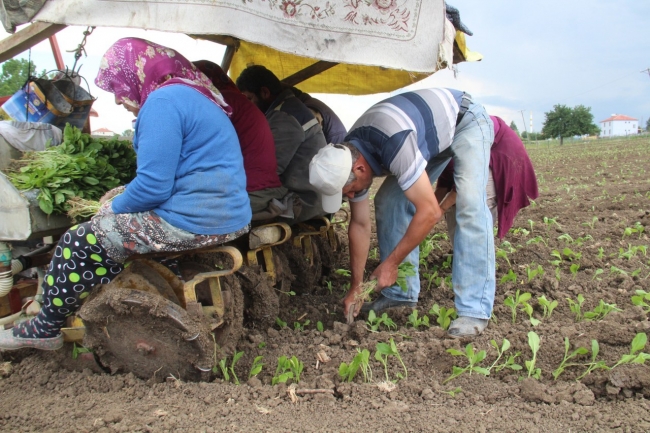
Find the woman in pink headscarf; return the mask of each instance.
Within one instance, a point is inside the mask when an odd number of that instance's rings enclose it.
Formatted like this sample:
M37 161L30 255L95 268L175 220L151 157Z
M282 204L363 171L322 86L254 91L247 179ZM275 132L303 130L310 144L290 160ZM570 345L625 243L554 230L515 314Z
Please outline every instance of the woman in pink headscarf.
M101 88L114 94L116 104L122 105L137 117L133 145L137 155L137 174L133 181L111 201L105 201L100 211L91 221L74 226L61 237L44 280L43 307L36 317L0 334L0 349L10 350L27 347L54 351L62 346L63 338L60 332L66 318L79 308L81 302L95 285L108 283L123 270L125 261L134 254L181 251L223 243L235 239L248 231L251 214L241 153L236 133L228 117L230 109L206 76L195 68L188 60L173 50L141 39L124 38L112 45L104 56L95 82Z

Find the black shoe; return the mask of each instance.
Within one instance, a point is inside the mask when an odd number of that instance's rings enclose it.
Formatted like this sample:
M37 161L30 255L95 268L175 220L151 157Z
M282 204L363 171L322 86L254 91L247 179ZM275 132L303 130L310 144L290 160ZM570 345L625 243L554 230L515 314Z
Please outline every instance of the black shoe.
M371 309L376 313L382 312L385 310L398 307L405 307L414 308L417 306L417 302L407 301L401 300L401 301L389 299L382 294L381 293L376 300L372 302L367 302L363 304L361 308L361 312L368 313Z

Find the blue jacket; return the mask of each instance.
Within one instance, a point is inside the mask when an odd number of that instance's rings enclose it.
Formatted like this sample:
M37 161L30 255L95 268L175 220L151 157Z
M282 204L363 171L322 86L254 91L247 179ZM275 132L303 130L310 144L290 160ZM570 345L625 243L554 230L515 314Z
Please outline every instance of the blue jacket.
M251 210L246 188L246 181L242 156L236 132L226 114L206 97L190 87L182 85L170 85L156 90L150 94L138 115L135 128L134 148L137 154L137 174L124 193L113 200L112 208L115 213L132 213L153 211L171 225L193 233L210 235L232 233L246 226L251 221Z

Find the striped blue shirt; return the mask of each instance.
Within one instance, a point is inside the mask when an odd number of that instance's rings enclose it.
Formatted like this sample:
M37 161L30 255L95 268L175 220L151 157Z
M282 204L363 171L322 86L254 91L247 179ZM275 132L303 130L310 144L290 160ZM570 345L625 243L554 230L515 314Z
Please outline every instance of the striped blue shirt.
M391 174L396 176L402 191L411 187L424 171L428 162L451 145L455 132L456 122L464 92L451 89L434 88L403 93L389 98L374 105L357 120L346 137L346 141L355 146L368 162L375 176ZM352 201L360 201L367 198L367 190L356 195Z

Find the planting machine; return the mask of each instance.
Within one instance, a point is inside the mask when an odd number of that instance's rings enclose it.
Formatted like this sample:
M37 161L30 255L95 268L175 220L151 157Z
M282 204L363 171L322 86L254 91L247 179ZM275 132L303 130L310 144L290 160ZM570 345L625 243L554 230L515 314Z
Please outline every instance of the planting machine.
M70 25L144 28L178 33L226 45L221 67L236 77L249 63L263 64L289 84L307 92L359 95L394 91L462 61L480 60L481 56L467 49L464 33L456 30L448 17L443 0L419 0L350 2L346 0L317 0L289 6L275 2L249 2L218 0L207 3L188 0L151 1L79 0L72 3L42 0L29 11L31 24L0 42L0 63L49 37L58 64L63 64L54 34ZM320 278L322 269L332 269L339 244L334 228L337 223L326 217L291 227L277 222L254 227L248 235L229 245L164 256L178 264L175 273L161 263L161 257L147 256L132 257L131 265L111 283L97 288L64 330L65 339L94 349L81 357L94 358L108 371L131 371L139 377L158 380L171 376L185 380L198 380L209 376L220 350L231 350L241 335L244 324L262 327L272 324L278 312L278 292L305 291ZM55 240L73 223L64 216L46 216L39 211L34 191L19 193L6 178L0 177L0 322L6 326L23 315L38 312L39 279L13 280L24 269L46 265ZM0 164L20 155L0 140ZM24 14L9 13L13 8L5 7L6 23L24 24ZM75 58L81 57L85 36ZM176 14L180 5L186 13Z

